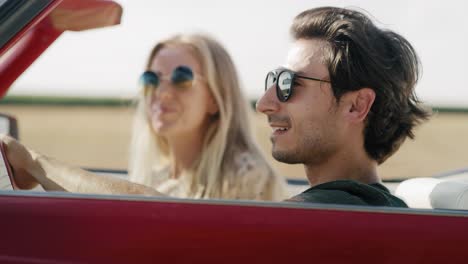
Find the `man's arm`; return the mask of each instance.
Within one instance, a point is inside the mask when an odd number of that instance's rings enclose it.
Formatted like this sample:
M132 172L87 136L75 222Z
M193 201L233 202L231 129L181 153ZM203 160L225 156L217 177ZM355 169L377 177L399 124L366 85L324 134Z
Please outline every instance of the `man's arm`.
M8 136L1 135L0 139L4 144L7 158L12 168L16 183L22 189L30 189L39 184L47 191L61 191L81 193L120 194L135 194L160 196L164 195L149 187L131 182L129 181L108 175L97 175L79 168L71 166L59 161L28 149L14 139Z

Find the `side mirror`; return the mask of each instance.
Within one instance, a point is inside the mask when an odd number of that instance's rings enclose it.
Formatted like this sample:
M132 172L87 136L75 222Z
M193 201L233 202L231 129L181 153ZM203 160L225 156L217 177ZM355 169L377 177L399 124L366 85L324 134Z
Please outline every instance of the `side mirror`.
M19 138L18 127L16 118L12 116L6 114L0 113L0 133L3 134L7 134L18 140Z
M106 0L63 0L58 7L51 12L49 16L53 26L56 30L63 31L79 31L98 28L120 24L123 10L120 4L115 2Z

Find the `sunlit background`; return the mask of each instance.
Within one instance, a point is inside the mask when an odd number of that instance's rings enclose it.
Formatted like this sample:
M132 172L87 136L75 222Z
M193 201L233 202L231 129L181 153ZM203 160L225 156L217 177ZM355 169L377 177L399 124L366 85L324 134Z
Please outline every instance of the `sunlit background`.
M18 80L10 91L9 95L46 95L118 97L131 98L136 92L136 80L142 69L149 51L154 43L175 33L200 31L209 33L221 41L232 55L239 69L246 93L252 99L258 98L262 92L265 72L283 63L290 40L288 29L294 16L308 8L327 5L358 8L370 13L381 26L395 30L403 35L414 45L420 56L424 67L423 76L417 88L417 92L421 99L432 105L447 106L465 106L468 102L468 89L466 89L466 73L468 29L466 25L466 10L468 6L467 1L431 1L417 0L379 1L369 0L353 1L267 0L245 1L185 0L161 1L129 0L118 1L124 8L122 24L116 27L93 30L85 32L67 32Z

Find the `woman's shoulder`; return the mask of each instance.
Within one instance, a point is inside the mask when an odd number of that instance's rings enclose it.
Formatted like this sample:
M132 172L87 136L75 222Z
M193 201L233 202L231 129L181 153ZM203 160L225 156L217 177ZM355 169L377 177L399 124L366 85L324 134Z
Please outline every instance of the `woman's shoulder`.
M170 166L162 166L160 167L154 167L151 172L151 185L153 186L157 186L163 182L168 181L166 180L170 179Z
M285 179L279 176L267 161L262 157L253 153L246 151L244 151L237 154L234 162L235 166L235 174L236 178L246 181L254 182L258 184L267 184L273 182L285 182Z
M272 173L272 171L268 164L256 155L248 151L243 151L234 156L234 166L236 170L236 174L239 176L244 175L249 175L256 174L264 176L267 176Z
M278 175L270 165L266 161L263 157L259 157L252 153L246 151L244 152L240 152L235 158L236 169L235 174L237 181L241 182L242 188L244 192L248 190L254 191L257 194L255 199L266 200L281 200L285 198L285 186L286 182L285 179Z

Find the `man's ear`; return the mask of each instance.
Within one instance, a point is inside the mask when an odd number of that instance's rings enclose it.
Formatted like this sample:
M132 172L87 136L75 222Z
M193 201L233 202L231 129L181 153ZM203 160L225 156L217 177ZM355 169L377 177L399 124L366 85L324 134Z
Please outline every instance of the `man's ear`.
M367 88L361 88L361 89L349 93L347 98L349 103L347 106L347 114L346 112L347 119L354 123L363 122L366 118L375 100L376 95L373 89Z

